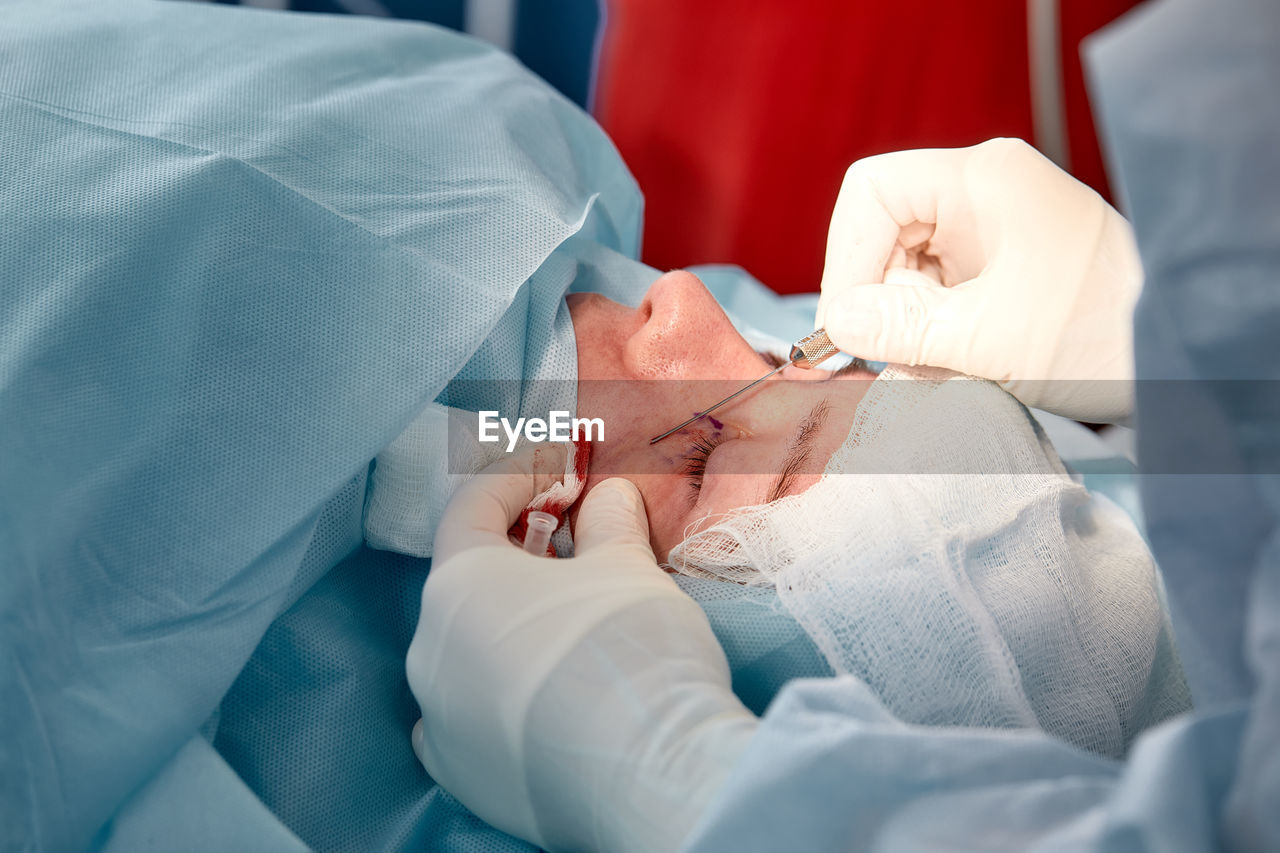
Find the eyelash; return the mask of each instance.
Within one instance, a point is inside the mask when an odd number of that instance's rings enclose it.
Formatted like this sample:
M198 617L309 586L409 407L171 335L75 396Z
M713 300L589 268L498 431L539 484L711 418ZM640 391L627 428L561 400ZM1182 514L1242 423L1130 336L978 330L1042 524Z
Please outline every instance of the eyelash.
M716 434L713 438L698 434L691 440L688 452L684 456L684 465L680 473L687 478L692 501L696 501L697 496L702 486L709 458L714 449L728 439ZM785 360L776 354L765 351L756 351L766 362L775 367L780 366Z
M727 440L720 436L708 437L701 435L696 435L690 442L689 450L683 458L685 462L681 474L688 478L688 484L695 498L697 494L701 489L709 458L714 449Z

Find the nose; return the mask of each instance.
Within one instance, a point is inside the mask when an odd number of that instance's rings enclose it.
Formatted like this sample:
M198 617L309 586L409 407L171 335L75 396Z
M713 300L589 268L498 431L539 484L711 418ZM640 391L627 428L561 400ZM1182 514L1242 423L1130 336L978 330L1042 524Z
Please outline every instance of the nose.
M754 377L761 370L760 358L737 332L712 295L697 277L685 271L673 271L662 276L651 286L639 308L643 323L624 345L623 359L633 376L648 379L717 379Z

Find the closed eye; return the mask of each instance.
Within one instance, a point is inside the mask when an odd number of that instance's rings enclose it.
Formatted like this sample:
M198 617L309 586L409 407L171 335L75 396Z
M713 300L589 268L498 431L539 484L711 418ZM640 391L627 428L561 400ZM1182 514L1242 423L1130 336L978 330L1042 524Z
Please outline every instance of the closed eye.
M691 506L696 505L698 494L702 486L709 458L714 449L726 440L717 433L710 437L699 434L694 434L690 441L689 449L683 457L684 463L680 472L682 476L686 477L689 490L689 502Z

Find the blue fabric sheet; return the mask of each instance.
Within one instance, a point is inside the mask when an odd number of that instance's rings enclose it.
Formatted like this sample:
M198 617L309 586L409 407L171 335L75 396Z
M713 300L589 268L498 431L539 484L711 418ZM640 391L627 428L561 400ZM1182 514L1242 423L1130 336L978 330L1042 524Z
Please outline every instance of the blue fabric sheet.
M579 278L631 291L654 273L636 262L641 197L613 147L587 116L508 58L470 39L419 24L259 12L203 4L95 1L77 3L9 2L0 14L0 661L0 847L7 849L422 849L520 849L461 811L416 766L407 740L414 713L401 666L426 565L361 550L360 517L369 462L469 360L480 369L517 378L552 361L573 372L573 342L561 296ZM479 346L497 328L502 346Z

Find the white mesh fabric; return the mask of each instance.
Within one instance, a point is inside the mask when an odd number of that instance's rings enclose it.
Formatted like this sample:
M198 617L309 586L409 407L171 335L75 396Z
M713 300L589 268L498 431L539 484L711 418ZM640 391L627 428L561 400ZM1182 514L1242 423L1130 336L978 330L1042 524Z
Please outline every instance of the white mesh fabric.
M464 435L457 420L465 417L473 421L476 414L452 409L432 402L395 440L377 455L366 499L364 521L365 540L372 547L427 558L432 554L436 526L454 490L468 478L470 468L451 464L450 436ZM491 445L495 462L503 450L499 445Z
M1086 749L1119 756L1140 728L1188 707L1186 688L1170 648L1154 564L1133 522L1118 508L1074 483L1028 411L993 384L944 371L889 366L869 388L846 441L829 462L821 480L806 492L711 520L672 551L670 563L685 574L776 586L780 598L837 672L854 674L869 683L897 716L916 723L1010 727L1038 726Z

